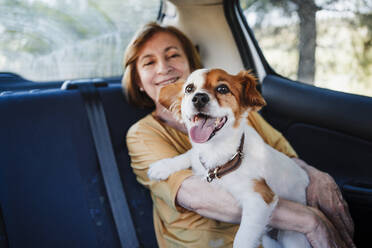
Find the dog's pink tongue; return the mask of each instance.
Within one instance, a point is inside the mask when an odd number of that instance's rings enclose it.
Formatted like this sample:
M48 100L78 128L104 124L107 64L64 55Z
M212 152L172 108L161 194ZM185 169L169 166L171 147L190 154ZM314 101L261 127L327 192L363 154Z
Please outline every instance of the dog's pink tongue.
M214 130L215 126L214 124L216 119L217 118L200 118L197 122L195 126L193 126L190 130L190 136L193 142L198 143L203 143L207 141L208 141L209 138Z

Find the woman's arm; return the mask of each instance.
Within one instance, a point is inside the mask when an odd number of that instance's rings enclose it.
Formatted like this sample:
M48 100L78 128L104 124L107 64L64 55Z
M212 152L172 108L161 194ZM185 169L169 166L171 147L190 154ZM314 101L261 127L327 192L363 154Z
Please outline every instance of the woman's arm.
M329 220L317 208L307 207L301 204L282 199L280 199L277 206L274 210L271 220L270 225L276 228L300 232L305 234L313 248L321 247L328 248L343 248L356 247L346 245L344 241L340 237L339 233Z
M307 188L307 203L308 205L319 209L329 219L339 232L342 238L348 245L348 247L355 247L352 240L354 229L354 224L349 212L348 206L346 202L343 198L339 188L332 177L328 174L318 170L302 160L297 158L292 158L296 163L306 171L309 176L310 182Z
M184 208L197 213L205 217L225 222L239 224L241 219L241 209L238 203L232 195L223 189L202 181L200 177L196 176L191 176L184 180L177 192L176 199L177 204Z
M337 231L333 226L321 212L309 207L304 206L300 204L285 200L280 199L278 204L272 215L270 225L276 228L301 232L305 234L314 248L321 247L344 248L354 246L346 246L340 238ZM187 209L195 212L205 217L214 219L225 222L235 223L239 223L241 218L241 209L238 203L230 193L203 181L199 177L191 176L183 181L177 193L176 200L179 205Z

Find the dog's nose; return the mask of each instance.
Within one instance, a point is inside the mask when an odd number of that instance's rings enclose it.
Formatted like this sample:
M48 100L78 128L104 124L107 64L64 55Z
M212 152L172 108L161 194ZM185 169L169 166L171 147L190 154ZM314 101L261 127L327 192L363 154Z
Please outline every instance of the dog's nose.
M209 101L209 96L205 93L197 93L197 95L196 93L192 99L192 101L196 109L197 108L199 110L205 106Z

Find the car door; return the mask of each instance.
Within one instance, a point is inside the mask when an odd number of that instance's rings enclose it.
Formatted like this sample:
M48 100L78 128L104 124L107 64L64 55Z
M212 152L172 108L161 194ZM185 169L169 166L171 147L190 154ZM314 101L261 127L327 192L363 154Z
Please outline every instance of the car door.
M372 107L372 97L345 93L318 87L289 79L275 72L265 58L263 53L237 1L225 1L226 12L238 46L245 68L253 68L261 80L260 89L268 105L260 112L264 118L282 133L288 140L301 158L309 164L331 175L335 180L341 189L344 197L348 203L355 225L355 242L358 247L367 247L370 231L369 224L372 220Z

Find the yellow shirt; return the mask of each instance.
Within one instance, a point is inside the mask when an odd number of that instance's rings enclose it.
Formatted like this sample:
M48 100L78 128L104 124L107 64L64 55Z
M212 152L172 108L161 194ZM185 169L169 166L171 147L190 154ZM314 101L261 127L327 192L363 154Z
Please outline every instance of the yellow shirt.
M127 145L131 159L131 165L138 181L146 187L150 189L153 202L153 216L156 235L159 247L188 247L202 248L207 247L232 247L233 240L239 225L226 223L203 217L195 213L182 208L176 204L176 195L179 188L183 181L192 174L192 170L182 170L171 175L167 180L158 182L150 181L147 176L147 171L150 164L161 159L173 157L183 153L191 148L188 136L158 121L150 113L131 127L127 134ZM281 134L273 128L256 112L251 112L248 118L249 123L261 136L267 144L291 157L297 156L295 152L290 145Z

